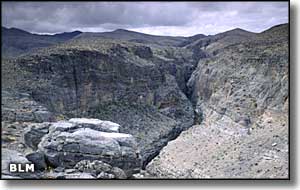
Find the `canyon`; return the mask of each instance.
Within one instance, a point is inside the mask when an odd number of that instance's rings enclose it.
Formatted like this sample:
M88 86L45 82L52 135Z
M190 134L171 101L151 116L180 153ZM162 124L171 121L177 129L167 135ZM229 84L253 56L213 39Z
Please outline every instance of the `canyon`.
M2 77L2 167L2 178L79 178L100 179L191 178L288 178L289 156L288 132L289 123L289 24L281 24L260 33L253 33L238 28L226 32L208 36L201 34L189 37L156 36L120 29L111 32L97 33L75 32L52 35L39 35L16 29L9 29L2 27ZM18 161L35 163L39 171L27 175L10 173L7 169L7 163Z

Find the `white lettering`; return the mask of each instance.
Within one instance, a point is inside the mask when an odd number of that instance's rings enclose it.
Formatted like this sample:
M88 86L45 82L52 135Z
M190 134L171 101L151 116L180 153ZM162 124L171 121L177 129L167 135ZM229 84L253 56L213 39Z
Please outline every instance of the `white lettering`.
M15 172L21 173L26 172L26 173L30 172L34 172L35 169L34 164L18 164L13 163L9 164L9 171L12 173L17 173Z
M30 172L28 171L33 172L34 172L34 164L26 164L26 172Z
M9 171L12 172L16 172L17 170L17 165L15 164L10 164L9 167Z

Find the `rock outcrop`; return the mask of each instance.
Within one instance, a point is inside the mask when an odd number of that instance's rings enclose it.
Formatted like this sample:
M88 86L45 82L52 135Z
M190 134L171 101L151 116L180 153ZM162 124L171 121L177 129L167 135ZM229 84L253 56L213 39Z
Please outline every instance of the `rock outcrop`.
M38 145L40 142L42 137L48 133L49 132L49 128L51 125L51 123L46 122L44 123L34 123L29 125L24 131L24 136L23 134L24 142L26 145L34 150L36 150Z
M64 179L127 179L131 176L127 176L127 174L121 169L117 167L113 167L110 165L104 162L97 160L92 161L88 160L83 160L79 162L71 169L62 169L64 168L54 170L54 171L45 174L46 179L47 178Z
M195 112L198 118L196 125L184 132L175 140L169 143L153 161L147 166L147 171L155 176L169 178L228 178L232 177L247 178L288 178L288 74L288 25L281 25L264 32L227 46L222 46L222 51L215 52L213 56L199 61L197 68L193 73L188 83L190 97L195 107Z
M46 161L45 156L42 152L36 151L35 152L31 152L29 153L25 156L30 162L34 164L35 170L39 171L43 171L43 170L47 169L47 165Z
M33 100L29 93L20 93L10 90L3 90L2 88L2 95L1 99L2 105L2 120L4 121L15 122L36 122L40 123L43 122L54 121L55 117L46 107L39 103Z
M83 160L101 160L113 166L121 168L129 175L140 170L141 164L138 147L134 138L132 135L122 133L118 133L118 129L119 125L111 122L94 119L75 118L68 121L62 121L54 123L49 127L49 133L44 136L38 146L38 150L45 155L46 161L53 167L61 167L69 169L74 167L79 162ZM108 131L110 132L103 132Z
M120 125L109 121L103 121L98 119L78 118L73 118L66 121L61 121L50 123L32 123L25 129L24 136L25 150L20 152L7 149L4 150L2 166L2 174L6 176L31 178L29 177L54 178L110 178L125 179L140 171L142 164L139 150L135 139L132 135L119 132ZM9 173L7 168L10 162L15 163L33 163L35 166L35 172L31 174L21 173Z
M288 100L288 34L287 26L283 25L280 35L271 30L266 33L258 34L249 41L240 42L234 45L230 45L214 56L208 59L200 60L197 68L193 73L188 83L190 97L197 110L204 115L200 117L206 118L205 114L211 110L215 110L222 115L227 115L236 122L246 127L251 126L257 117L261 115L266 109L272 109L280 111L287 110L285 106Z
M110 165L101 161L96 160L91 162L92 161L86 160L82 160L76 164L74 168L78 171L83 172L90 173L98 178L103 179L125 179L128 177L125 172L121 169L117 167L113 167Z

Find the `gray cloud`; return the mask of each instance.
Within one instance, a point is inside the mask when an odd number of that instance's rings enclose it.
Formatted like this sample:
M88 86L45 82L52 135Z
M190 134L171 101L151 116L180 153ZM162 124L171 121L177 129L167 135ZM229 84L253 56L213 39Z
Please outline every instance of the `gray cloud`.
M3 26L20 28L31 32L40 33L54 33L77 30L88 31L108 31L120 28L124 28L146 33L162 35L182 35L186 36L200 33L209 34L214 34L238 27L255 32L259 32L277 24L288 22L288 2L2 2L2 22Z

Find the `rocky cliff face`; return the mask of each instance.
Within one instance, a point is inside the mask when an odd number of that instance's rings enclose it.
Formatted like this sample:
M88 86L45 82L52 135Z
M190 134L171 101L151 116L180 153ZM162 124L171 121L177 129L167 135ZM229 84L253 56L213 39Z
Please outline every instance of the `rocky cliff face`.
M284 110L284 105L286 105L288 98L288 32L286 26L281 26L282 30L280 34L276 33L277 28L272 29L264 33L256 35L250 39L244 40L235 45L230 45L226 47L220 52L208 59L203 59L198 63L198 67L191 77L188 83L190 91L191 99L201 113L205 114L205 109L208 108L230 117L236 122L241 124L247 127L251 125L257 116L261 115L266 109Z
M190 97L195 107L198 119L198 124L185 132L179 138L168 144L156 159L148 166L148 170L155 175L167 177L172 177L176 176L196 178L208 178L215 177L220 178L233 176L250 178L255 177L288 177L288 159L287 155L288 147L288 120L287 116L288 112L288 28L286 24L271 29L263 33L253 36L249 39L243 39L238 43L222 47L222 51L213 53L209 58L200 60L188 83ZM264 164L269 166L260 168Z
M184 93L187 88L186 83L197 62L192 59L193 53L188 50L174 47L170 48L147 46L128 42L97 39L76 39L71 42L52 48L45 49L29 56L23 56L9 63L19 72L15 77L8 75L5 79L8 83L7 88L11 87L13 82L16 89L30 93L32 98L46 107L56 115L62 115L66 117L95 117L117 122L124 126L121 131L135 136L141 149L142 160L146 164L170 140L176 137L180 132L193 124L193 109L192 105Z
M72 177L98 177L109 178L113 176L123 176L115 167L125 171L127 176L129 168L144 168L152 159L156 157L147 167L147 172L152 176L175 177L193 177L248 176L255 175L245 170L240 173L228 173L227 165L221 170L210 162L212 158L217 159L223 148L235 147L239 150L246 146L257 147L256 143L252 144L251 139L267 139L271 143L274 133L265 131L279 129L277 135L283 134L278 140L279 158L274 167L282 167L281 174L271 170L272 176L285 176L286 160L288 93L288 25L281 25L259 34L255 34L239 29L212 36L197 35L189 38L158 37L120 30L111 33L91 34L82 34L66 42L13 59L2 59L2 106L4 131L7 131L5 147L9 149L17 147L18 152L38 151L27 158L40 157L40 152L47 157L51 166L60 168L57 159L72 169L76 168L81 170L68 171ZM65 145L52 139L67 139L71 142L86 138L93 139L90 126L87 131L76 127L66 131L49 132L49 122L67 120L74 117L96 118L115 122L121 125L118 133L131 135L137 146L139 159L130 157L128 164L117 161L122 157L117 152L112 160L105 159L102 155L91 158L85 150L70 143L71 150L81 155L79 160L77 155L66 149L70 153L69 162L58 152L52 152ZM116 148L118 140L104 138L102 134L112 131L101 131L97 137L103 138L98 147L89 147L101 152L103 142L108 142ZM274 149L267 144L249 151L270 154ZM74 166L81 161L95 168L91 175L81 164ZM254 157L247 161L243 161L239 164L256 164L258 157ZM226 157L228 165L236 161L237 157ZM203 170L204 163L211 168L209 174ZM24 135L24 139L18 137L13 140L12 136L17 131L19 136ZM198 155L203 151L210 151L205 158ZM264 122L269 117L274 119L274 124ZM217 145L224 141L225 145L219 150ZM240 157L247 157L248 151L241 153ZM87 146L87 140L83 140L79 143ZM183 173L196 169L188 176ZM168 143L179 135L182 131L186 131L172 142ZM100 159L106 163L93 162ZM271 176L267 171L263 176ZM237 150L229 150L230 154ZM24 131L24 126L30 126ZM21 141L23 147L18 146ZM213 138L215 143L211 144ZM266 133L264 137L261 133Z

